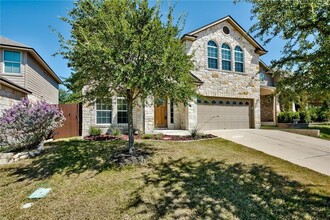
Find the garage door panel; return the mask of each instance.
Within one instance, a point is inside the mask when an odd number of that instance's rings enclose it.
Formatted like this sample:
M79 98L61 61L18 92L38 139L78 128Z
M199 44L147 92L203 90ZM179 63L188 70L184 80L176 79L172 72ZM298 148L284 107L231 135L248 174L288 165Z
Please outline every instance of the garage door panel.
M198 128L202 130L230 129L250 128L250 111L249 113L250 105L238 105L237 103L241 102L245 104L246 102L251 103L247 100L236 100L224 99L219 98L217 99L213 98L208 99L208 104L198 103L197 108L197 116ZM221 100L223 103L227 103L229 101L230 105L226 104L222 105L218 105ZM213 99L216 101L216 104L211 104Z

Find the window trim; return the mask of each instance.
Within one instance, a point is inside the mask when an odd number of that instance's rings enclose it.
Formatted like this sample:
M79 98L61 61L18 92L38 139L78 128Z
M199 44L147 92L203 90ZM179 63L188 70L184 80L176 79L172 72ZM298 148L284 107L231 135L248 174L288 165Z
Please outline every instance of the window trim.
M206 50L207 54L206 53L207 57L207 67L208 69L217 70L219 69L219 52L218 43L217 45L216 41L212 40L209 40L207 43L207 52ZM215 48L217 50L216 57L210 57L209 54L209 48ZM209 59L213 59L216 60L217 66L216 68L209 67ZM212 46L208 45L209 43L210 42L214 42L216 46Z
M119 123L118 113L121 112L126 112L127 114L127 122L128 120L128 109L124 110L119 110L119 105L118 100L125 100L125 98L123 97L117 97L117 124L123 125L127 125L128 123L129 122L125 123Z
M95 101L94 105L95 111L95 125L102 126L108 126L113 124L113 117L112 112L113 114L113 109L112 98L111 100L111 110L97 110L97 106L98 102L100 104L102 104L102 102ZM110 123L97 123L97 113L98 111L105 112L110 111L111 115L110 118Z
M245 70L244 66L245 68L244 63L244 53L242 48L238 45L236 47L235 45L234 54L234 58L235 68L235 72L242 73L246 72L243 70ZM243 59L242 63L241 61L236 61L236 53L241 53L242 55L242 59ZM236 63L241 63L242 65L242 71L237 71L236 68ZM241 51L237 51L236 48L237 47L238 47L242 50Z
M221 70L226 71L233 71L232 64L232 49L229 44L224 42L224 43L221 44L221 66ZM230 59L223 59L223 50L229 51L230 55ZM223 64L222 61L226 61L228 62L229 60L230 65L230 69L228 70L223 68ZM224 44L228 46L229 48L230 49L224 48L222 47Z
M3 49L2 53L3 57L2 59L3 65L2 64L3 68L2 74L7 75L21 76L23 72L22 69L22 64L23 56L22 52L17 50ZM5 54L6 50L8 52L18 52L20 55L20 62L12 61L8 61L6 62L15 63L19 63L20 65L20 71L19 73L15 73L5 72Z

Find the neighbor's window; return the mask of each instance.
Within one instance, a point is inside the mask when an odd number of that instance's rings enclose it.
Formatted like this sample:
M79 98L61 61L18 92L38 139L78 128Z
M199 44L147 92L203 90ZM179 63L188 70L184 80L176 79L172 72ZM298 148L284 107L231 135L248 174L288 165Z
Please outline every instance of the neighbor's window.
M217 44L213 41L209 41L208 44L207 49L208 47L208 68L217 69L218 69L218 51Z
M264 73L260 73L259 77L260 81L264 81L265 79L265 74Z
M235 71L238 72L244 72L243 65L243 52L241 48L242 47L236 46L235 49Z
M229 46L228 45L224 43L223 45L222 43L222 69L225 70L229 70L230 72L231 68L231 50Z
M117 99L117 112L118 118L117 116L118 120L118 124L124 124L128 123L128 119L127 104L126 99L125 99L121 97Z
M111 100L108 102L97 102L96 105L96 124L111 124L112 122L112 105Z
M21 53L19 52L14 51L10 51L4 50L4 73L16 74L20 74L21 72Z

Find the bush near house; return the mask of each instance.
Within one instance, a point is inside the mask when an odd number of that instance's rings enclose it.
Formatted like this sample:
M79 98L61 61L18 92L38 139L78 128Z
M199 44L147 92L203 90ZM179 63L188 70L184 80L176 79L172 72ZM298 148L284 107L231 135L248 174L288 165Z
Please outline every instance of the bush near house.
M57 106L50 104L44 101L31 102L28 98L23 98L21 101L14 105L9 109L4 110L1 118L0 119L0 148L5 149L7 151L13 151L23 149L31 149L36 148L39 144L50 136L53 130L61 126L65 119L61 110L58 109Z
M93 126L91 126L89 130L89 135L92 136L97 136L101 135L102 132L101 129Z
M300 117L299 113L297 112L280 112L278 116L278 122L281 123L292 123L293 121L293 119L299 119Z
M278 122L281 123L293 123L293 119L300 119L300 123L320 122L325 122L329 120L330 119L329 110L326 109L321 107L310 107L308 110L295 112L280 112L278 116Z

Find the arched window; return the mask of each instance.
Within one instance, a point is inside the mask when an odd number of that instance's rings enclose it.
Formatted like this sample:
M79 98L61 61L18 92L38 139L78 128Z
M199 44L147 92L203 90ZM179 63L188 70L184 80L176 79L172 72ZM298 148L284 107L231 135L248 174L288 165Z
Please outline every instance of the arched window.
M244 72L243 61L244 60L243 57L243 52L241 48L242 47L236 46L235 49L235 71L238 72Z
M209 41L208 44L207 48L208 50L208 68L217 69L218 69L218 51L217 44L213 41Z
M223 45L222 43L222 69L225 70L229 70L230 72L231 68L231 50L229 46L228 45L224 43Z

